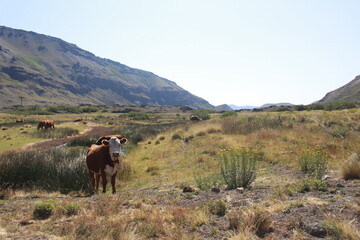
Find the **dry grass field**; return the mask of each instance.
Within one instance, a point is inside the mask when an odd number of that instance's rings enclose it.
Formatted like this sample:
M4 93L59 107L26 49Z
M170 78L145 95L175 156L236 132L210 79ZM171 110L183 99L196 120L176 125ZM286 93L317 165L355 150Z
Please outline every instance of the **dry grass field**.
M153 109L144 115L136 115L135 119L116 113L59 114L48 116L29 115L25 118L33 120L18 125L13 122L19 116L3 112L0 133L1 152L0 161L0 239L218 239L360 239L360 114L360 110L283 112L279 113L263 112L242 112L230 117L220 113L210 113L210 120L191 122L187 119L191 113L179 111L157 111ZM117 193L112 196L109 185L106 194L89 195L85 153L89 145L103 133L123 133L131 142L126 146L117 183ZM67 127L78 131L73 136L63 137L35 136L28 133L36 132L37 120L50 117L61 124L55 128ZM241 185L244 176L251 181L248 185ZM52 148L57 143L62 143L69 143L61 148ZM33 142L40 142L29 147L25 149L24 145ZM82 119L81 123L73 123L74 119ZM26 129L27 133L20 133Z

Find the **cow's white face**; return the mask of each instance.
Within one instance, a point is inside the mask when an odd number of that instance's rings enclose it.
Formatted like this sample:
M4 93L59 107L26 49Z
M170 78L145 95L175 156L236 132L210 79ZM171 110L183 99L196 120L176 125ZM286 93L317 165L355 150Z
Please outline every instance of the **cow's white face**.
M117 137L112 137L109 141L109 146L110 156L114 159L119 157L122 150L122 145L120 141Z

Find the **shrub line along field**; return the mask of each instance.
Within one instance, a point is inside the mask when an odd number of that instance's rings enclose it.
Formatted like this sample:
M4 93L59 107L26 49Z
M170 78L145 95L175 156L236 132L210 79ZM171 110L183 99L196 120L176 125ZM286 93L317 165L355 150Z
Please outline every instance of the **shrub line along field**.
M360 110L354 109L337 111L265 112L224 112L183 110L178 107L160 108L132 107L121 113L117 110L91 109L91 113L58 113L46 116L27 114L25 123L14 123L20 117L14 113L3 113L1 136L4 145L0 159L0 238L11 239L246 239L360 239ZM89 179L85 162L86 149L99 137L108 134L121 134L130 140L121 159L117 183L117 193L112 196L109 186L106 194L89 195ZM35 137L37 120L50 118L59 124L54 127L76 129L76 137L59 137L50 131L41 131L45 135ZM40 150L27 149L24 145L46 139L54 138L32 145ZM188 120L190 115L198 115L204 121L194 122ZM52 148L65 143L69 144L60 148ZM73 134L69 129L66 134Z

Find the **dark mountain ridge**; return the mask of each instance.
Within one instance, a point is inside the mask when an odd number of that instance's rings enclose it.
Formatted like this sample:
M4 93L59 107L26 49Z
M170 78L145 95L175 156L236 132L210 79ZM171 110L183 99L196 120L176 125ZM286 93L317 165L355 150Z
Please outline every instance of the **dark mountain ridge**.
M29 105L73 105L86 104L99 105L110 104L133 105L178 105L196 108L214 108L207 101L192 94L178 86L176 83L160 77L150 72L132 68L120 63L111 60L98 57L92 53L77 47L75 44L68 43L58 38L26 31L0 26L0 105L4 107L18 104L20 97L24 97L24 104Z

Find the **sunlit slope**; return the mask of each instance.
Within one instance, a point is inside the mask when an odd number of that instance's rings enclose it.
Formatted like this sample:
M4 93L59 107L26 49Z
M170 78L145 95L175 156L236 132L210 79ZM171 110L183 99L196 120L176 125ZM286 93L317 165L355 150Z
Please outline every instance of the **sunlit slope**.
M343 86L337 89L326 94L324 98L323 98L319 101L320 103L335 102L360 102L360 76L357 76L355 79Z
M85 104L105 104L168 105L179 105L197 108L213 108L208 102L186 91L173 82L146 71L135 69L111 60L98 57L91 53L60 39L31 32L4 27L0 27L0 106L7 106L19 104L19 98L23 96L25 104L68 104L72 105Z

